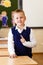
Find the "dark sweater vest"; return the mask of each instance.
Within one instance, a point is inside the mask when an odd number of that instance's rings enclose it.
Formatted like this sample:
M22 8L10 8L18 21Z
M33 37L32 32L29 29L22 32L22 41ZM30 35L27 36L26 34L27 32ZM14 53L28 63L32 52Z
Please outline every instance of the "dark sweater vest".
M25 28L20 34L17 30L17 28L16 30L14 26L11 30L12 30L13 37L14 41L14 46L16 55L19 56L27 56L32 57L32 49L28 47L24 46L20 40L21 38L21 34L25 39L26 41L30 41L30 32L31 32L29 27L26 27L26 31Z

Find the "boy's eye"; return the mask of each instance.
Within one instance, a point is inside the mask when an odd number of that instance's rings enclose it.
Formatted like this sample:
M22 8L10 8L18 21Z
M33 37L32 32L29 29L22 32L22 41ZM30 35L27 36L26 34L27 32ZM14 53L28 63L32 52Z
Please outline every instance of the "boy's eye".
M20 19L18 17L15 19ZM23 17L20 17L21 20Z
M18 18L19 17L15 18L18 19Z

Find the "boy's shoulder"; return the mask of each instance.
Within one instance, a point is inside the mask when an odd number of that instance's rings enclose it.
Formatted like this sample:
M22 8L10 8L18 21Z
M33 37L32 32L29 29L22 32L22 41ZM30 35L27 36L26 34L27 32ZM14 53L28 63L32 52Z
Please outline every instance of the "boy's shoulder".
M11 27L11 29L15 29L16 26L12 26L14 27Z
M26 30L30 35L31 29L31 27L28 27L27 25Z
M26 29L31 29L31 27L27 26L26 25Z
M11 26L12 35L15 31L15 26L14 26L12 28Z

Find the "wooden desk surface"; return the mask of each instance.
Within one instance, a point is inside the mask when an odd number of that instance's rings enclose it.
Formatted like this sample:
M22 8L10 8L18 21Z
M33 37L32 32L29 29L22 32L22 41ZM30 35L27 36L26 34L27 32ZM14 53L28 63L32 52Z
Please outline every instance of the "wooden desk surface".
M6 48L0 48L0 57L8 56L9 54L8 53L8 49Z
M0 38L0 44L6 44L8 40L7 38Z
M7 44L7 40L0 40L0 44Z
M0 57L0 65L37 65L37 62L27 56L19 56L16 58L12 58L12 59L8 57Z

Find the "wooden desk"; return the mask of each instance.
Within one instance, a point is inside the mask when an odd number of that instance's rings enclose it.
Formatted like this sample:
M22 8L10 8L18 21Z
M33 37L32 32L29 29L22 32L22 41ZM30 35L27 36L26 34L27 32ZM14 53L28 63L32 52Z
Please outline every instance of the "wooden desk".
M27 56L17 56L19 57L15 58L12 59L8 57L0 57L0 65L37 65L38 63L32 59Z
M4 57L10 55L8 53L8 49L6 48L0 48L0 57Z
M6 44L7 42L7 38L0 38L0 44Z
M7 40L0 40L0 44L6 44L7 42Z

